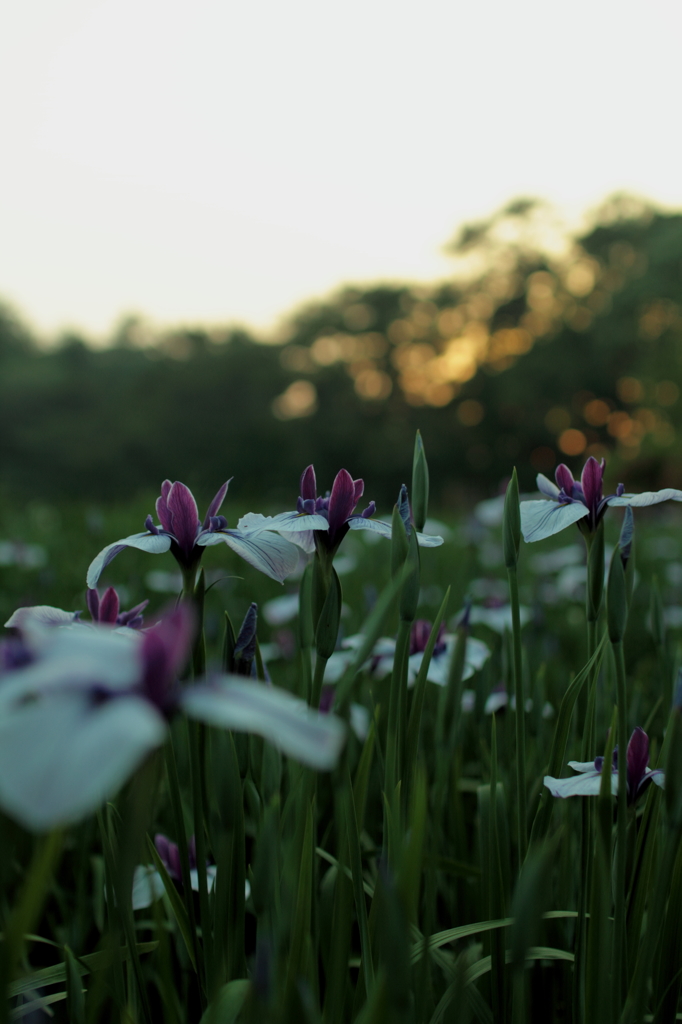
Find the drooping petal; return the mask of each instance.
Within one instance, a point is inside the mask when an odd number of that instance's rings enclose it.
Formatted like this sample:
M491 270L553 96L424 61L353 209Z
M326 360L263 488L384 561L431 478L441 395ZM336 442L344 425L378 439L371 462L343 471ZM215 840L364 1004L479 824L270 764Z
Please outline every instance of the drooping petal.
M525 542L535 542L546 538L555 534L589 514L588 508L580 502L573 502L565 504L559 504L553 501L538 500L520 502L521 528Z
M568 467L562 463L555 469L555 479L559 489L563 490L566 494L570 496L575 482L572 474ZM538 487L539 485L539 478L538 480Z
M591 761L583 762L572 761L568 762L569 766L574 770L583 773L589 773L597 770L594 760Z
M348 521L348 525L351 530L368 530L386 538L390 540L392 533L391 525L380 520L370 519L359 516L352 516Z
M245 682L237 676L221 676L211 683L192 686L183 690L180 700L186 713L196 719L215 726L260 735L290 757L317 770L329 771L336 765L346 737L344 722L332 715L324 715L310 709L307 704L283 690L254 682Z
M265 531L247 531L229 530L225 532L200 534L196 543L200 546L212 546L224 542L251 565L271 578L281 582L297 568L299 556L297 547L276 533Z
M334 481L329 501L329 530L332 535L347 521L352 514L356 503L354 482L347 470L341 469L337 474Z
M608 505L616 507L623 506L640 507L644 507L670 500L678 502L682 501L682 490L671 488L666 488L655 492L648 491L637 494L624 494L620 496L611 496L606 499Z
M536 481L537 488L540 492L553 499L558 499L560 492L559 488L543 474L539 473L537 476Z
M602 496L602 485L605 461L602 459L601 464L591 455L585 463L581 476L581 484L586 504L590 510L596 509Z
M559 779L549 776L544 777L544 784L555 797L564 798L579 795L598 796L600 791L602 773L594 771L587 773L581 774L565 779ZM618 785L618 774L611 772L611 791L613 795L617 795Z
M170 480L166 479L162 484L160 497L156 501L156 508L157 516L164 530L173 533L172 524L172 518L167 503L172 484Z
M166 733L165 722L149 703L137 697L129 696L94 704L89 695L81 693L60 693L5 710L0 720L0 806L29 830L41 831L76 822L113 796L148 754L162 743Z
M27 606L16 609L4 624L5 628L13 628L23 632L33 626L61 626L75 622L79 613L75 612L68 612L52 606Z
M315 499L317 494L316 487L316 479L313 465L311 463L304 471L300 480L300 496L305 500Z
M171 545L171 538L165 534L151 534L147 532L142 532L119 540L107 546L95 557L89 566L86 579L87 587L91 589L95 588L103 571L117 555L127 547L132 547L152 553L163 553L169 550Z
M208 529L210 525L210 519L218 514L227 493L229 485L232 479L231 477L220 487L210 504L203 523L203 529Z
M197 505L193 495L187 486L177 480L172 485L167 497L167 505L171 516L172 526L172 532L181 550L188 556L193 550L200 525Z
M98 622L112 624L116 623L119 614L120 604L117 592L113 587L109 587L105 592L100 602L98 618Z

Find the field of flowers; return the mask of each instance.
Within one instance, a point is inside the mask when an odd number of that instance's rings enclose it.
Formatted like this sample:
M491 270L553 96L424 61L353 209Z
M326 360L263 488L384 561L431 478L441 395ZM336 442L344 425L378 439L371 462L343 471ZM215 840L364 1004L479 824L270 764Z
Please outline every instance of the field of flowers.
M319 482L308 466L285 511L235 507L238 480L196 500L184 483L165 481L150 501L108 508L0 505L0 639L1 1020L184 1024L417 1024L675 1021L682 982L682 692L678 682L682 585L682 491L626 494L596 460L538 481L538 494L520 495L515 471L505 495L478 504L455 522L445 509L430 519L427 459L419 435L394 509L374 509L370 481L355 480L345 469Z

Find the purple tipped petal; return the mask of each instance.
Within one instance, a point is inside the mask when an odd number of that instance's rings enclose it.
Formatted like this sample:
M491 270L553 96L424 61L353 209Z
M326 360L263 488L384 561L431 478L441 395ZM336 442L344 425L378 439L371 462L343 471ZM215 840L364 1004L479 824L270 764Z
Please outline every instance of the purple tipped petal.
M231 478L223 484L218 491L209 506L203 525L203 529L208 529L211 519L217 515L227 494L228 488L232 478Z
M634 796L645 774L649 758L649 738L642 728L636 727L632 734L627 747L627 767L628 787Z
M139 628L142 623L142 613L149 603L148 598L128 611L120 613L117 621L119 626L127 626L130 628Z
M343 469L338 472L334 481L329 501L329 530L331 535L337 531L349 518L352 514L356 503L354 482L347 470Z
M156 510L158 518L164 530L168 532L172 533L172 520L170 512L168 508L168 498L172 485L171 481L167 479L162 483L160 496L156 502Z
M316 498L316 479L313 465L311 463L304 471L300 480L300 496L305 500Z
M565 464L560 464L555 471L555 477L558 487L570 496L572 492L574 481L573 475Z
M158 535L160 531L154 523L151 514L148 514L145 520L145 529L149 531L152 535ZM158 498L157 505L159 500L162 500Z
M194 628L193 616L188 606L182 604L166 615L152 628L145 633L142 648L142 657L144 668L144 676L143 683L144 691L149 700L162 710L166 708L170 702L177 675L184 665L188 655Z
M118 617L120 605L119 599L115 589L112 587L108 587L99 604L99 612L98 621L104 623L115 624Z
M364 479L358 479L354 481L354 501L356 505L357 503L362 496L364 492Z
M97 590L94 588L88 588L86 594L86 601L89 613L93 622L99 621L99 596Z
M591 510L596 509L602 496L602 485L605 462L602 458L601 464L592 456L590 456L584 466L581 477L581 483L586 505Z
M168 494L167 507L171 517L172 527L171 531L184 554L189 555L194 547L200 524L196 502L190 490L180 481L173 483Z
M370 518L375 513L376 509L376 505L374 501L371 501L369 505L362 511L361 516L363 518Z

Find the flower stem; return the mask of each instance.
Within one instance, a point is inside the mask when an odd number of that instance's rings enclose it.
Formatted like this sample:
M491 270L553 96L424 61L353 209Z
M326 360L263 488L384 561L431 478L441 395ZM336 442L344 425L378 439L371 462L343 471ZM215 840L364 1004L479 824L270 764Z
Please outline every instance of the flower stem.
M618 713L618 749L617 839L615 869L615 920L613 954L614 1005L618 1006L621 1002L625 962L625 899L627 807L627 715L625 667L622 641L612 645L615 659Z
M384 791L388 800L392 799L395 788L402 777L403 756L405 729L407 682L407 661L409 654L411 623L402 619L400 621L390 685L386 747L386 766Z
M516 771L517 793L517 824L519 851L519 865L523 864L527 851L527 824L526 779L525 773L526 763L525 738L525 703L523 689L520 612L517 571L515 566L509 566L508 573L512 619L513 665L516 708L515 716L516 730Z

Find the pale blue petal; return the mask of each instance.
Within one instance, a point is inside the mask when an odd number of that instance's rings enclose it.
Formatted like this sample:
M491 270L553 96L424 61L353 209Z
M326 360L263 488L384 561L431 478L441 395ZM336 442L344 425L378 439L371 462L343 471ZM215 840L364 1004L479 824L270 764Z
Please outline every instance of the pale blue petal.
M32 625L53 626L59 626L73 623L79 613L70 612L51 606L27 606L16 609L4 624L6 628L14 628L21 631Z
M537 489L542 493L553 499L557 499L560 493L560 490L556 484L550 480L543 474L539 473L537 476L536 481Z
M147 701L131 696L118 698L98 704L82 693L60 693L6 710L0 718L0 805L8 814L32 831L42 831L76 822L113 796L148 754L162 743L167 732L165 721Z
M289 532L304 532L314 530L329 530L328 520L324 516L317 514L309 514L293 511L267 517L257 513L249 513L240 519L238 523L239 529L260 529Z
M616 507L624 506L637 507L643 507L660 503L666 501L671 500L679 502L682 501L682 490L671 488L666 488L655 492L648 491L637 494L624 494L620 496L612 496L606 499L608 505Z
M421 533L417 533L417 541L419 546L429 548L437 547L443 544L443 538L439 536Z
M391 525L379 520L357 516L353 516L348 521L348 525L351 530L363 530L370 531L386 538L390 540L392 533Z
M555 797L565 798L577 795L598 796L600 791L602 774L593 770L591 773L577 775L566 779L558 779L548 776L544 777L544 784ZM618 777L616 773L611 773L611 792L616 796L618 788Z
M592 761L584 762L571 761L567 764L574 770L581 773L588 773L596 771L595 770L594 758Z
M555 534L589 514L589 510L580 502L561 504L551 501L539 500L537 501L525 501L520 503L521 528L525 542L533 542L541 540Z
M126 690L138 683L142 673L141 654L142 636L135 630L114 630L105 627L77 624L66 627L43 627L42 633L31 636L30 643L37 655L37 660L24 667L4 674L0 688L0 707L3 711L16 701L44 693L68 690L88 690L95 686L105 690Z
M652 782L657 785L661 788L665 788L665 776L663 771L659 770L650 771L647 769L646 773L646 777L651 779L651 783Z
M241 533L235 529L214 533L202 533L197 540L199 546L212 546L224 542L241 557L251 565L271 578L281 582L297 568L299 557L297 546L275 533L257 530Z
M119 540L105 547L95 558L89 566L86 579L88 588L94 589L104 569L119 553L127 547L131 547L157 554L167 552L171 545L171 538L166 534L152 534L148 532L143 532Z
M135 869L133 878L132 897L132 910L146 909L163 896L165 889L160 875L153 867L145 865L138 865Z
M242 732L251 732L261 736L290 757L317 770L330 770L336 765L346 737L345 723L333 715L324 715L310 709L307 704L283 690L254 682L245 682L238 677L222 676L209 684L198 684L184 689L180 701L188 715L208 724Z

